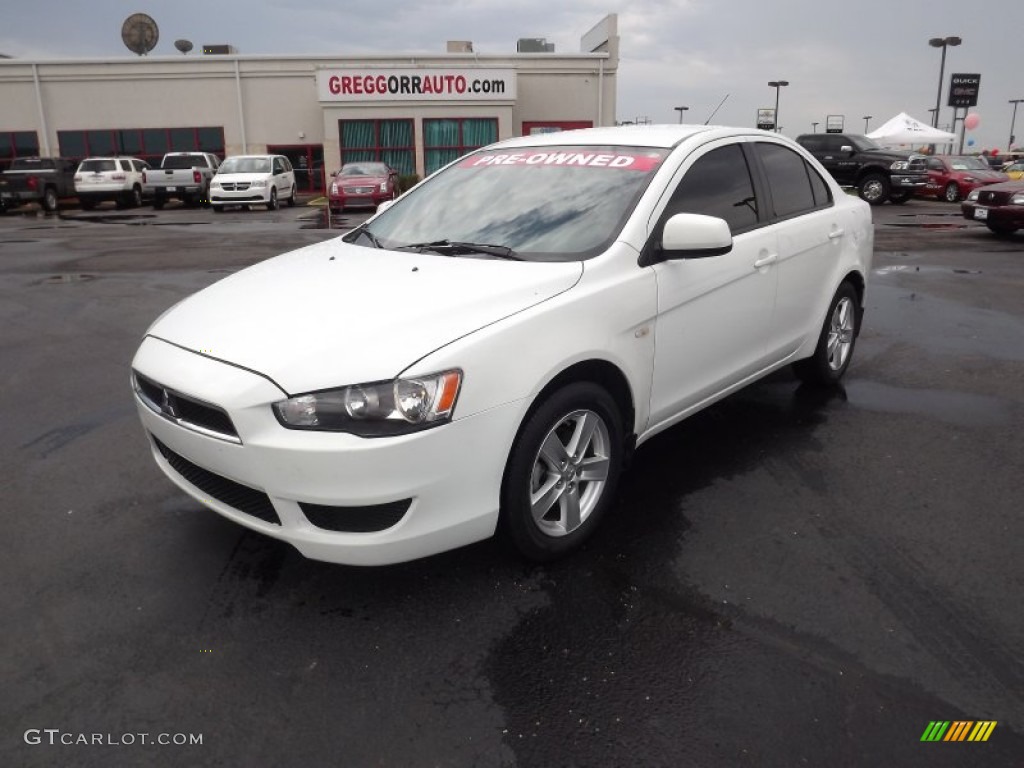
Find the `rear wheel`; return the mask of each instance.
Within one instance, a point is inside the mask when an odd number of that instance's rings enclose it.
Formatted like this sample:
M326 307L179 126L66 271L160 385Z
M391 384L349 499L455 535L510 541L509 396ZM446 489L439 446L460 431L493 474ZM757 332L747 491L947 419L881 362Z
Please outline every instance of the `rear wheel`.
M500 524L502 533L527 558L539 561L553 560L577 548L593 531L611 504L623 461L623 430L621 416L615 402L605 389L591 382L577 382L558 390L539 406L524 424L513 446L502 483Z
M45 212L57 212L59 200L56 191L53 187L48 187L44 191L44 193L41 204Z
M854 286L848 281L844 281L839 287L830 305L814 354L810 357L796 362L793 367L795 372L800 379L810 384L827 386L836 384L842 377L850 363L858 331L858 297Z
M270 195L268 200L266 204L267 210L274 210L278 208L277 193L276 188L272 188L270 191Z
M888 179L883 175L879 173L869 173L862 178L858 183L857 188L859 196L871 205L882 205L890 195L890 184Z
M944 189L943 193L943 197L945 201L952 203L959 201L961 196L958 185L954 182L950 182Z
M163 208L166 201L164 196L160 194L155 194L153 200L153 207L155 210L159 210Z

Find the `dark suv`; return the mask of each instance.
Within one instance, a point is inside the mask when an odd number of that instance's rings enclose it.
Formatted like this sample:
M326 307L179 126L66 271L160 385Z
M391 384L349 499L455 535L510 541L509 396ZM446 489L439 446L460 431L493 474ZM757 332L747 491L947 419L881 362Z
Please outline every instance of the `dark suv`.
M882 205L886 200L898 204L904 203L916 192L924 189L928 179L924 156L910 152L884 148L865 136L853 134L817 133L798 136L796 141L811 153L831 174L839 184L856 188L860 197L872 205Z

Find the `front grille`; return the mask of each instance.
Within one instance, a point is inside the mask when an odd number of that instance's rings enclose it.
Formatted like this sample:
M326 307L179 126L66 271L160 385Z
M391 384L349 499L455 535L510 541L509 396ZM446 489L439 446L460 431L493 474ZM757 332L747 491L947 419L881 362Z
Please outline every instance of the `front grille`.
M182 426L198 428L222 436L235 442L239 442L237 431L227 413L222 409L167 388L133 370L137 391L142 397L144 403L152 410L167 419Z
M200 490L234 509L280 527L281 522L269 498L265 493L228 479L199 467L171 450L158 439L152 436L155 445L171 467L186 480Z
M412 499L398 501L384 504L354 507L330 506L299 502L299 506L309 521L318 528L339 532L375 532L387 529L398 523L410 508Z
M345 187L344 190L346 194L359 195L368 195L372 194L374 190L374 186L356 186L354 187Z
M1015 192L1011 191L994 191L982 189L979 193L978 202L987 205L1008 205Z
M221 182L221 188L226 191L244 191L250 188L250 182Z

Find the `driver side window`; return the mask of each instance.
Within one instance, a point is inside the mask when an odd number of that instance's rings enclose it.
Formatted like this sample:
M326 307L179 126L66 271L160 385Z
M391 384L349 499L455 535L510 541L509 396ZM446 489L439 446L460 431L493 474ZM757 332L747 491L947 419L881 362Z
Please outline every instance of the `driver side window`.
M758 225L758 204L747 163L742 150L738 143L712 150L698 159L687 171L674 192L663 216L663 221L678 213L696 213L722 218L728 223L733 236L752 229Z

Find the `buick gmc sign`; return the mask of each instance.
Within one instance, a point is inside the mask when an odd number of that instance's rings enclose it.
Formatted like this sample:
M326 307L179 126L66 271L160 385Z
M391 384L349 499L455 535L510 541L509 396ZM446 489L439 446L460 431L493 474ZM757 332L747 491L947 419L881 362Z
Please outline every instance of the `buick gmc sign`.
M321 102L412 101L513 101L516 97L516 74L515 70L473 69L322 69L317 72L318 95Z

